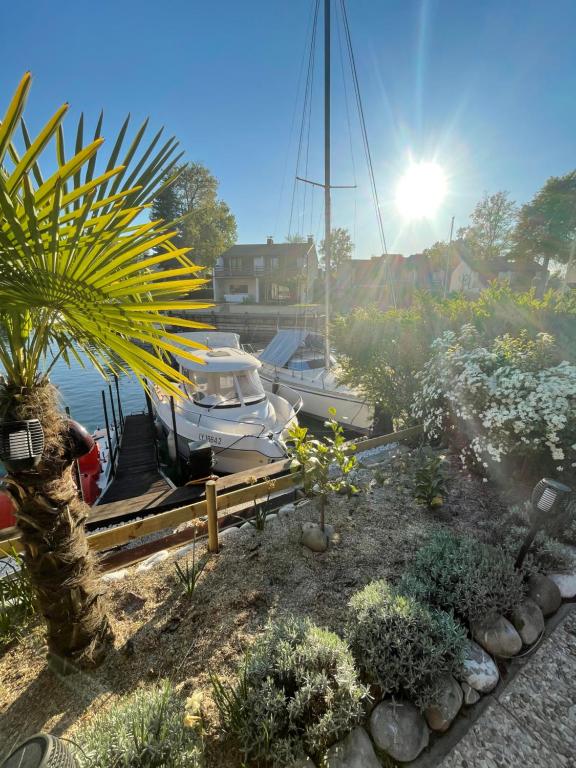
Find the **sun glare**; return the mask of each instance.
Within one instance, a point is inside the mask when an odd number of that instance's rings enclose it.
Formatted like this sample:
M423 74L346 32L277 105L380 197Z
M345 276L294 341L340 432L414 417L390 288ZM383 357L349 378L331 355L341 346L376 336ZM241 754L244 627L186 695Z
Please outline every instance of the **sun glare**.
M412 162L398 183L396 195L396 203L399 210L405 218L410 219L434 218L445 197L447 189L446 175L440 165L435 162L424 161L420 162Z

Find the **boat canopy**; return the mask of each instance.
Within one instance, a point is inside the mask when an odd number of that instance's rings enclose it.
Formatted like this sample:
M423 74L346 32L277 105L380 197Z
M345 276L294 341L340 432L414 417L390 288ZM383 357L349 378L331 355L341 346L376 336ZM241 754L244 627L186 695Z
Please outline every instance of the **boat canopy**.
M285 330L279 330L276 335L260 355L260 360L270 365L277 367L284 367L302 346L310 347L312 349L322 350L322 338L319 334L297 329L287 329Z

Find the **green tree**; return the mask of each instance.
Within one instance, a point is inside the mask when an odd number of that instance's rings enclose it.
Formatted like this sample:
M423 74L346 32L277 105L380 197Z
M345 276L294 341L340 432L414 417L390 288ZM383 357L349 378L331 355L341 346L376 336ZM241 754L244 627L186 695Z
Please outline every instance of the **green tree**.
M178 167L176 178L156 195L152 203L151 220L161 219L176 222L177 232L175 243L178 247L185 247L191 249L196 263L205 266L212 266L220 254L232 245L236 239L236 221L227 204L218 198L218 181L205 166L199 163L190 163Z
M342 263L351 259L353 251L353 245L348 230L344 228L336 228L331 231L331 250L330 259L332 272L336 272ZM321 261L324 262L325 250L325 241L323 240L320 245L320 253L322 257Z
M486 260L505 256L509 252L513 242L512 238L517 215L517 207L515 202L509 199L509 193L504 190L491 195L485 194L475 207L470 217L472 224L458 231L458 237L466 243L475 257Z
M537 262L547 270L550 260L565 264L573 258L576 244L576 170L561 177L550 177L531 202L522 206L514 234L514 246L513 253L516 258Z
M49 656L84 665L98 662L104 654L110 633L94 562L83 528L89 509L79 498L71 467L78 454L55 387L49 381L50 370L59 357L66 362L83 354L101 373L131 369L143 384L147 379L179 397L178 381L186 380L165 361L167 352L176 352L175 336L165 330L163 312L168 309L198 309L198 302L178 299L205 282L193 276L197 269L186 257L186 249L174 246L171 227L162 221L147 223L141 219L151 196L159 189L177 158L172 158L178 143L171 139L155 152L159 133L146 148L142 143L146 122L127 149L122 148L129 122L125 123L108 157L102 157L101 118L93 141L84 143L82 117L79 122L72 155L65 154L62 122L69 106L61 107L34 138L29 137L22 116L32 79L28 73L21 81L0 125L0 369L0 425L38 419L43 430L43 444L37 464L32 470L7 462L7 486L13 499L26 562L41 613L46 622ZM50 144L55 144L57 165L48 177L43 177L39 161ZM163 271L157 268L176 256L184 266ZM170 324L195 328L192 322L170 317ZM24 139L23 151L17 146L16 131L21 126ZM107 169L95 176L96 167Z

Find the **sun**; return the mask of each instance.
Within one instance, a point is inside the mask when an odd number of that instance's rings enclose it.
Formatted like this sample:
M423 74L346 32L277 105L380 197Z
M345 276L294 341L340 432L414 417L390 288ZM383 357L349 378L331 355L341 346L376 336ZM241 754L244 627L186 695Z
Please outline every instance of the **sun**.
M438 163L430 161L423 161L419 162L412 162L400 180L396 192L396 204L401 214L408 219L430 219L434 218L446 195L447 189L447 183L446 176L442 168Z

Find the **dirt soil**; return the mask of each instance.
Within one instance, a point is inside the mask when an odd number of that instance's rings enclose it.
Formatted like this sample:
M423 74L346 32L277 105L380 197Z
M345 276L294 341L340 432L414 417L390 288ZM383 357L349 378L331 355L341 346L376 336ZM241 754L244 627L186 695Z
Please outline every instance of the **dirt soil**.
M341 633L346 617L346 606L351 595L370 581L381 578L397 580L406 563L431 532L441 526L487 538L489 520L504 513L504 505L494 489L458 469L456 462L449 463L449 484L444 506L434 513L415 502L413 493L414 455L403 449L389 455L385 463L361 470L359 480L366 486L376 475L380 483L355 498L333 497L327 511L327 522L336 527L336 537L327 552L317 555L300 544L301 523L317 519L316 504L308 502L297 508L287 521L273 521L261 532L252 529L237 536L223 536L220 554L210 559L192 598L186 596L175 575L175 555L145 572L133 566L123 580L104 582L116 637L114 647L101 667L94 671L59 678L46 665L42 626L35 626L26 638L0 657L0 756L24 737L41 730L71 737L96 712L111 705L118 696L163 678L169 678L187 694L199 690L203 691L209 768L239 765L218 736L218 717L211 699L209 671L231 679L241 656L270 619L285 615L303 615L324 626ZM197 557L202 555L205 544L197 544Z

